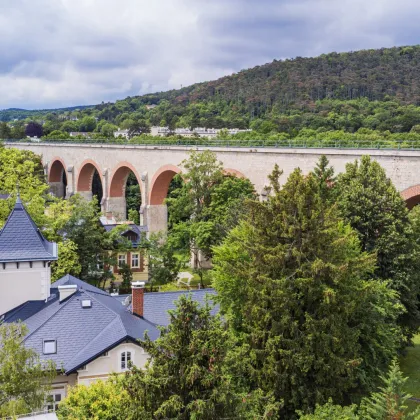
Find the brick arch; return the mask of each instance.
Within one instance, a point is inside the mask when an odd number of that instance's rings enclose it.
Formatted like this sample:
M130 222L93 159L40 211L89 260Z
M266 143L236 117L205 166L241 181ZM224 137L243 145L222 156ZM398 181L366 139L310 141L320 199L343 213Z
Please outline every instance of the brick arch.
M246 178L246 176L238 170L229 168L225 168L223 171L224 174L226 175L230 175L234 176L238 178Z
M77 187L77 192L92 191L92 182L95 170L97 171L101 179L102 184L101 171L97 163L90 159L86 159L88 160L83 161L78 172L77 181L76 183Z
M66 167L63 160L62 159L58 157L54 157L50 166L49 165L48 176L48 182L62 182L63 172L65 173L65 169Z
M141 179L137 171L133 165L128 162L124 161L119 164L114 170L112 174L111 181L109 187L109 197L125 197L125 191L127 179L130 173L133 172L137 180L141 191Z
M420 184L416 185L408 188L401 192L401 195L405 201L408 208L411 209L415 206L419 204L420 204Z
M165 165L158 170L155 174L152 179L150 192L149 203L152 205L162 205L167 195L169 186L172 180L175 175L181 172L180 168L173 165Z

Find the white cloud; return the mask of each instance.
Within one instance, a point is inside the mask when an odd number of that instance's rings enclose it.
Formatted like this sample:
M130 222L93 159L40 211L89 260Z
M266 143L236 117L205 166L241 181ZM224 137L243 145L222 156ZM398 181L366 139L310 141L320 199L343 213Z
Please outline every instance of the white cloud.
M413 0L262 0L258 2L246 0L31 0L0 0L0 107L48 107L97 103L143 93L170 89L200 81L210 80L243 68L265 63L275 58L316 55L322 53L416 43L420 32L416 25L420 12L420 4Z

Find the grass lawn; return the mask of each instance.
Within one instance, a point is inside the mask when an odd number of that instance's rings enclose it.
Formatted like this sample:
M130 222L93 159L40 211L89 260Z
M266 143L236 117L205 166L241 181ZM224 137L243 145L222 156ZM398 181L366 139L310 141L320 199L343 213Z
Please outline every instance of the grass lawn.
M413 396L420 399L420 335L416 335L414 338L414 347L409 347L405 356L400 358L400 366L404 376L409 378L405 384L405 390ZM410 401L409 404L411 408L415 408L418 404Z

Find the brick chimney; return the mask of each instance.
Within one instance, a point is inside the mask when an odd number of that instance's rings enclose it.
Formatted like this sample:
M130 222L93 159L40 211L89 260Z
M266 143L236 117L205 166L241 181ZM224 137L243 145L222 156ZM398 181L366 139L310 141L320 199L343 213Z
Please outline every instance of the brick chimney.
M144 290L145 282L135 281L137 282L132 282L132 313L138 316L143 317L144 311Z

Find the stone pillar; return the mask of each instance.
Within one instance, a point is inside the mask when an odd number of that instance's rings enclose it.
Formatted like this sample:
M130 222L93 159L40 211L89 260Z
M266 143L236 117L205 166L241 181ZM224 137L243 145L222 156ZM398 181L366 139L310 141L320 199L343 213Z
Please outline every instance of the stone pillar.
M85 199L85 200L90 201L92 200L93 196L92 191L77 191L77 193Z
M66 173L67 181L67 185L66 198L68 198L76 193L76 185L74 166L69 166L66 168L67 174Z
M126 219L126 201L125 197L108 197L106 201L106 211L108 212L112 212L113 214L117 219L124 220Z
M104 169L102 173L102 190L103 194L102 199L100 204L102 213L105 213L112 210L109 210L108 194L109 188L108 179L109 181L109 171L108 169Z
M166 203L161 205L147 205L145 211L146 209L146 218L148 229L148 236L152 233L156 233L161 231L166 232L167 228L168 216L167 207Z
M57 197L61 198L66 196L66 192L64 187L64 183L60 181L61 182L49 182L49 189L50 193Z
M140 224L141 226L148 225L147 212L149 194L148 179L148 173L144 171L141 175L141 184L140 188L141 194L141 206L139 210L140 218Z

